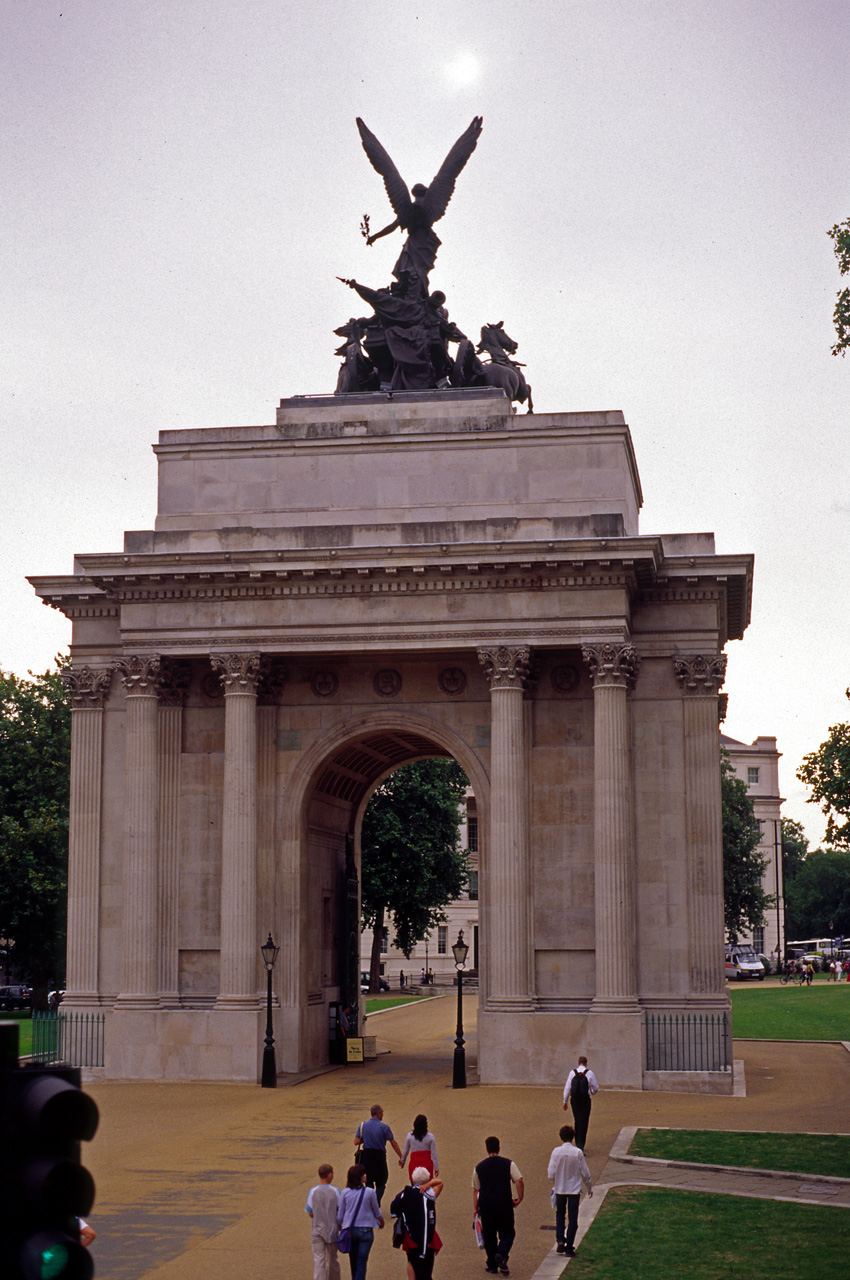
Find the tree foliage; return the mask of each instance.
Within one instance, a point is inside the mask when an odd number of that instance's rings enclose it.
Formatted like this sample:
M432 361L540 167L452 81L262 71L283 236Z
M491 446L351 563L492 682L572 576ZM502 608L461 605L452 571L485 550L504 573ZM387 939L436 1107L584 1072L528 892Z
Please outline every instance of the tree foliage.
M850 345L850 289L845 288L838 293L833 315L833 319L838 340L831 350L834 355L843 355ZM840 275L850 275L850 218L841 224L837 224L827 233L833 241L835 254L838 261Z
M363 929L374 929L373 968L376 979L381 934L386 916L391 916L395 934L392 942L409 958L416 943L422 940L433 927L446 919L444 907L464 890L467 880L467 852L458 848L461 806L469 782L459 765L453 760L431 759L400 767L377 788L364 814L361 836L362 869L361 874Z
M785 886L786 936L796 938L839 936L850 937L850 851L826 849L809 853L791 883Z
M721 781L725 926L729 940L736 943L739 934L764 924L765 912L773 904L773 897L764 893L762 879L768 861L758 852L760 829L754 815L754 807L745 785L735 774L727 752L721 753Z
M793 819L781 818L782 863L783 883L786 889L793 881L801 868L808 853L809 843L801 825Z
M805 756L796 776L811 789L813 801L820 803L823 812L827 817L826 840L829 845L850 850L850 722L831 726L827 738L816 751ZM845 694L850 699L850 688Z
M0 935L8 952L8 966L20 979L32 981L36 988L63 981L64 967L70 761L70 697L62 682L59 669L25 679L0 672Z

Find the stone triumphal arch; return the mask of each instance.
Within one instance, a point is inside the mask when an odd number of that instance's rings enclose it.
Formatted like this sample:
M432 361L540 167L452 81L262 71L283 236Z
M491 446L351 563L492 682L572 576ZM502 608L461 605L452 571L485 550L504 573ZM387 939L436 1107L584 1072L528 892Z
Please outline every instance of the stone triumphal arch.
M72 618L73 743L67 1008L106 1012L106 1075L117 1078L257 1079L265 1029L259 945L270 930L282 948L275 974L275 1034L281 1071L302 1071L328 1061L328 1005L359 991L356 939L359 822L372 789L398 764L433 755L453 755L466 770L478 801L481 867L479 1065L482 1082L559 1081L577 1052L586 1051L611 1086L729 1087L714 1026L726 1024L717 713L728 639L741 637L749 616L752 558L716 554L712 534L639 535L640 485L628 428L619 412L514 416L501 391L482 389L283 400L274 426L162 432L158 445L159 501L154 530L127 533L122 552L78 556L71 576L32 579L40 596ZM644 1024L658 1014L692 1018L700 1052L684 1063L647 1056Z

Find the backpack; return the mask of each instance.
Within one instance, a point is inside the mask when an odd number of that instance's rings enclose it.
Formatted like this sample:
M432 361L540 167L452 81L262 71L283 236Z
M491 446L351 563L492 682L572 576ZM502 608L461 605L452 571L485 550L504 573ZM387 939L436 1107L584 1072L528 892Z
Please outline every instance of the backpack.
M571 1082L570 1091L570 1099L581 1102L589 1100L589 1085L586 1070L575 1072Z

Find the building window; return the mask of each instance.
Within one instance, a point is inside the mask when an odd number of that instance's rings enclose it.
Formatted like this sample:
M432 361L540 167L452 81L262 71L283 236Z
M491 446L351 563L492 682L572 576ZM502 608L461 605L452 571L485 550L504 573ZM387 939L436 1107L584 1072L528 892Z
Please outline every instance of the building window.
M446 955L447 953L448 926L444 925L438 926L437 949L439 955Z
M760 771L758 767L748 767L747 772L747 785L755 785L759 783L759 773Z
M388 927L383 927L381 934L381 953L386 954L388 950Z
M478 879L478 870L470 870L468 874L468 898L473 901L477 901L479 896Z
M764 953L764 927L757 927L753 929L753 944L754 950L758 953Z
M478 819L477 815L469 814L467 818L467 839L468 849L472 852L478 852L479 847L478 842Z

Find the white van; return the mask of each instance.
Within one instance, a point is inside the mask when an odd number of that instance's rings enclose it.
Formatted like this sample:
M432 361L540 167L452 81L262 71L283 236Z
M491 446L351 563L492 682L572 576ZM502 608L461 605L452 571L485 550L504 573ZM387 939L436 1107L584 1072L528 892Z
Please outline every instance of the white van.
M727 946L725 954L725 973L727 980L732 979L739 981L753 978L762 981L765 976L764 966L751 946Z

